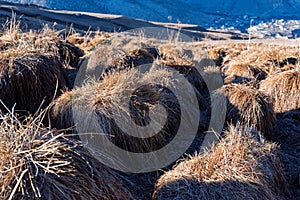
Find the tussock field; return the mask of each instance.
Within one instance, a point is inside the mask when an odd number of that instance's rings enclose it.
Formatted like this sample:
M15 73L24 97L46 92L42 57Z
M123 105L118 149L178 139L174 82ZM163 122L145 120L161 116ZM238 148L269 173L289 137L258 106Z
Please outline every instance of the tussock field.
M13 19L2 25L0 36L0 199L212 199L300 199L300 62L299 47L254 41L246 42L238 41L222 43L205 41L195 42L182 42L173 38L162 40L126 33L111 33L87 31L85 35L72 30L57 31L46 26L41 30L21 31L20 22ZM198 130L194 142L179 159L164 168L153 172L141 174L126 173L113 169L94 158L79 138L76 129L80 126L94 128L89 115L80 116L76 110L84 109L86 113L96 113L97 122L109 139L120 148L136 153L154 151L169 143L176 135L180 123L188 123L200 117ZM146 126L153 116L157 116L153 130L160 132L157 136L143 139L128 136L118 125L114 114L124 112L126 117L139 126ZM202 149L201 144L210 124L211 120L219 120L221 114L226 115L222 131L215 133L218 137L210 149ZM170 88L175 88L187 97L195 93L197 106L192 100L180 104L180 100ZM158 113L156 105L163 106L168 115L165 124L161 124L164 113ZM216 116L212 111L212 105L222 105L226 108ZM197 116L188 113L182 120L181 108L194 112ZM181 83L182 76L191 86L188 91ZM150 69L140 76L141 65L146 66ZM123 120L121 126L126 126L130 121ZM145 132L135 132L142 138ZM135 90L131 90L134 85L142 86ZM83 76L77 76L83 71L88 72ZM95 73L89 74L89 69L95 69ZM74 120L74 115L83 121ZM129 97L129 104L124 100Z

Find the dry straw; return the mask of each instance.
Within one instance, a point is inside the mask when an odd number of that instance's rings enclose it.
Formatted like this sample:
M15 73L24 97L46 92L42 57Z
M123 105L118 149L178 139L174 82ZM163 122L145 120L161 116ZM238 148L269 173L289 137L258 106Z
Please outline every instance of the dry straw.
M277 145L267 142L255 132L251 131L247 128L230 126L229 131L226 132L226 137L220 141L217 145L213 146L211 150L206 152L202 155L196 155L182 162L172 170L165 173L158 181L155 188L154 199L203 199L207 200L220 199L267 199L271 200L278 199L289 199L291 198L283 172L280 160L277 155Z
M180 75L161 67L156 67L152 66L149 71L142 74L136 69L123 70L119 72L115 72L104 76L103 80L91 80L86 82L83 87L67 92L57 99L52 109L52 118L57 127L62 128L67 128L76 125L72 119L74 112L77 118L83 117L80 125L83 126L85 122L89 123L90 120L86 120L87 115L81 116L79 111L81 107L85 110L97 113L98 121L103 131L109 135L112 135L110 139L116 144L123 148L136 152L145 152L156 149L169 142L172 137L176 134L179 124L184 123L188 124L196 117L187 115L187 119L181 119L180 108L184 110L194 110L198 113L197 103L186 99L185 96L177 96L176 90L183 91L187 96L194 93L193 88L179 88L184 86L178 83ZM131 124L133 120L136 125L144 126L151 122L150 130L155 133L160 133L153 137L145 136L149 139L141 140L135 140L135 138L128 138L124 132L124 128ZM139 135L142 139L144 132L131 128L131 135ZM164 106L164 111L157 110L157 105ZM178 98L183 99L183 103L179 105ZM117 116L121 116L121 120L116 120ZM172 88L176 91L171 92ZM89 127L91 125L85 124Z
M193 54L192 50L190 50L181 46L177 45L167 44L163 45L161 45L158 47L159 53L161 57L166 65L191 65L194 58L193 59Z
M43 102L42 108L47 107L54 98L61 93L62 90L71 85L68 75L69 70L76 68L79 62L79 57L83 55L81 50L61 38L59 32L55 32L46 25L40 32L22 32L19 27L21 23L14 18L4 26L4 31L0 37L0 69L0 77L2 88L0 96L6 106L10 109L15 105L15 110L23 110L32 113L36 112L40 107ZM2 111L7 111L2 108Z
M294 110L300 108L300 72L297 68L297 70L291 70L283 72L270 76L265 80L261 82L260 89L264 94L268 95L274 99L274 108L275 112L280 113L289 111Z
M256 89L250 86L237 84L230 84L224 86L213 93L212 100L213 100L212 105L220 106L226 103L225 107L227 107L226 114L226 123L232 123L236 124L239 123L243 125L248 127L252 127L259 131L268 138L272 138L273 131L273 127L275 122L275 115L272 106L272 101L268 97L264 95ZM216 120L220 117L216 116L212 116L212 119ZM228 101L224 102L221 97L225 97Z
M249 48L245 48L245 45L227 45L227 47L231 52L227 51L227 55L224 59L224 66L237 65L251 65L254 69L258 70L264 74L271 74L278 71L282 71L286 69L290 65L294 65L294 69L297 63L298 55L298 47L293 47L278 45L272 45L260 43L252 43Z
M52 111L52 118L57 127L64 128L83 126L94 127L94 124L88 124L93 120L89 118L91 113L97 112L97 121L108 138L118 146L132 152L147 152L159 149L167 144L177 133L177 128L180 123L184 123L188 125L195 117L188 113L185 121L180 121L181 114L179 109L181 108L190 112L198 108L192 102L184 102L178 106L176 98L184 98L194 92L194 89L182 88L176 73L163 68L153 66L149 71L142 74L139 73L138 69L132 69L117 71L105 75L102 80L88 79L81 88L77 88L65 93L55 101ZM153 191L153 187L157 176L156 172L144 174L128 174L127 179L131 180L127 183L133 188L134 192L139 198L149 198ZM137 124L142 126L148 123L151 116L150 126L145 131L141 131L133 129L129 129L130 132L123 132L119 127L125 127L132 120ZM174 96L170 91L157 86L160 85L170 88L175 88L186 93L186 96ZM129 134L139 135L139 138L148 137L144 140L138 140L128 137ZM124 118L116 123L116 117L125 111ZM129 105L128 96L132 98L132 109L128 111ZM156 109L156 105L164 106L165 112ZM77 112L81 107L86 111L82 116ZM156 133L155 137L150 137L144 134L150 132ZM74 124L73 115L76 115L77 120L80 124ZM167 119L164 117L167 113L169 115ZM137 89L136 86L142 86Z
M83 52L78 48L64 39L61 33L63 31L56 31L46 25L39 31L34 31L24 32L20 29L21 21L16 19L14 14L10 21L7 21L3 26L3 32L0 33L0 45L1 53L0 58L4 59L9 58L16 58L21 57L28 54L47 55L54 55L58 57L63 64L65 64L65 67L76 67L79 61L79 57L83 56Z
M231 63L226 66L222 68L224 74L226 78L225 79L225 83L231 83L229 82L238 83L249 82L255 80L260 80L264 79L266 75L265 72L264 72L258 68L254 67L250 64L246 63L241 64L237 63Z
M34 117L28 117L24 121L20 121L11 114L1 116L0 133L0 198L3 199L99 199L133 199L130 193L124 186L121 181L115 174L115 173L93 158L84 148L80 142L70 139L63 133L48 129L41 125L41 116Z
M19 111L27 111L34 113L38 110L41 104L45 103L41 106L45 108L60 91L66 87L66 80L62 71L62 66L57 57L37 55L35 54L27 55L20 58L14 58L11 62L8 60L0 60L0 77L2 84L2 88L0 92L0 98L9 109L14 108ZM2 111L7 112L2 105L1 107Z

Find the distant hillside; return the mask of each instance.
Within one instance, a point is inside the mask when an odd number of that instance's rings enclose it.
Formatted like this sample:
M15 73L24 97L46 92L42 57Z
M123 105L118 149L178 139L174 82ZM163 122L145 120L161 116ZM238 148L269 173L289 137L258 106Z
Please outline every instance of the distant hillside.
M274 18L295 18L300 19L300 14L298 11L300 7L300 0L266 0L262 1L258 0L245 0L241 1L231 0L216 0L208 2L203 0L131 0L117 0L119 1L103 0L99 1L95 0L88 0L84 1L80 0L65 1L57 0L8 0L6 1L14 2L34 4L50 8L96 12L108 14L119 14L135 18L153 21L168 22L177 22L178 18L182 23L189 23L203 25L207 27L217 25L226 22L230 24L231 21L236 21L237 16L244 16L239 20L242 24L245 19L248 23L248 17L258 18L264 20Z

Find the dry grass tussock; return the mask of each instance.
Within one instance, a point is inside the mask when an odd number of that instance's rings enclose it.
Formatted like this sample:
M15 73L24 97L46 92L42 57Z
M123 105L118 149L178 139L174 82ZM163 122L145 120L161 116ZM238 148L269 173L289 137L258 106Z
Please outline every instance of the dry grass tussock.
M193 63L193 59L194 59L192 50L185 48L182 47L178 45L172 44L163 44L165 45L160 45L158 48L160 55L162 59L162 62L167 65L192 65Z
M21 22L13 18L4 25L4 30L0 34L0 76L2 88L0 93L0 97L4 103L10 110L15 106L15 110L19 110L34 113L39 109L43 102L42 108L47 107L54 98L61 93L61 91L68 87L73 87L68 72L78 67L79 57L83 55L82 51L62 38L60 32L56 32L46 25L40 32L29 31L31 32L22 32L19 27ZM1 106L2 111L6 112L8 111Z
M39 32L29 31L31 32L22 32L20 28L20 21L16 20L16 18L13 18L9 21L3 25L4 29L2 33L0 34L1 56L0 58L3 59L21 57L27 54L37 53L40 55L57 55L57 50L56 45L60 39L59 34L50 28L51 27L46 26Z
M87 54L95 50L95 48L101 44L105 43L111 37L110 34L111 33L103 32L95 31L97 32L87 31L85 35L83 35L78 33L72 32L67 36L67 40L81 49Z
M144 46L139 48L133 45L131 48L127 49L117 47L105 44L101 46L84 61L81 66L82 68L93 69L96 74L97 72L105 69L105 72L119 71L131 68L137 68L144 65L152 65L153 63L157 65L165 65L184 75L191 84L204 96L208 93L206 85L203 79L200 74L200 70L195 67L201 65L202 69L202 72L206 72L211 75L219 73L221 72L216 69L213 74L211 69L209 73L208 67L212 67L215 65L212 60L208 59L196 60L202 63L196 63L194 58L196 50L193 47L177 46L173 44L162 44L157 46ZM204 51L199 51L196 56L200 59L204 56ZM218 83L223 82L218 79Z
M298 69L296 70L291 70L279 73L272 76L270 76L265 80L261 82L260 86L260 90L267 95L271 96L274 100L274 108L275 112L280 113L298 109L300 108L300 70Z
M177 131L180 118L180 107L183 110L196 110L197 114L199 108L196 107L197 103L186 99L179 105L178 99L186 96L173 96L179 94L175 91L184 91L185 95L194 93L193 88L179 88L184 86L178 84L179 79L177 74L164 68L152 66L149 71L142 74L136 69L123 70L119 72L115 72L107 75L100 81L95 80L87 81L84 86L66 93L57 99L55 104L52 109L53 121L61 128L68 128L74 124L71 120L75 110L77 116L81 119L81 125L85 123L90 123L89 116L86 115L80 116L81 112L76 112L82 109L86 110L90 113L97 112L98 122L103 130L113 142L125 149L129 149L134 152L145 151L156 149L160 146L169 142ZM149 122L151 115L151 124L148 128L156 133L160 131L156 136L138 140L140 139L129 137L123 131L134 119L134 123L144 127ZM181 119L181 123L190 124L190 121L196 117L191 114L186 114L187 119ZM143 138L144 131L133 128L131 134L139 135ZM163 112L159 110L158 104L164 107L165 111ZM165 88L173 88L175 92ZM94 125L86 124L88 128ZM117 116L122 116L119 120Z
M156 48L147 47L143 48L135 49L131 49L130 51L126 51L120 48L115 48L114 46L104 45L97 48L93 53L88 55L88 59L84 60L81 65L81 68L85 68L94 70L97 73L97 70L102 70L106 72L106 73L110 73L114 71L120 71L126 69L137 67L141 65L148 64L151 66L154 61L158 56L158 52L157 52ZM97 75L101 76L100 74L96 74Z
M62 31L56 31L47 25L45 25L41 31L35 31L31 30L28 32L23 32L20 28L21 20L16 20L16 16L14 16L3 25L3 29L0 34L0 53L1 51L0 59L8 59L12 60L16 58L20 58L24 56L33 54L36 55L51 56L55 56L59 58L62 63L66 68L71 67L76 67L79 61L79 57L83 56L83 52L65 39L63 37Z
M235 124L239 123L247 127L252 127L259 131L268 138L272 138L273 131L273 127L275 123L275 115L272 106L272 101L268 96L264 95L256 89L250 86L237 84L230 84L224 86L213 93L213 100L212 105L220 106L226 103L225 107L227 108L226 113L226 124L234 123ZM212 116L212 119L218 119L218 116ZM222 97L226 97L226 101L224 102Z
M13 108L17 111L24 111L34 113L42 106L42 108L46 108L56 96L59 95L61 90L67 87L67 81L62 71L62 65L56 57L39 55L31 55L27 54L20 58L15 58L11 63L7 60L0 60L0 79L3 84L0 93L0 97L5 106L7 106L8 110L4 108L1 103L0 107L4 113Z
M0 134L0 198L3 199L88 199L133 199L130 193L124 186L121 180L116 176L114 172L97 161L88 153L80 142L68 138L64 133L55 131L42 126L41 121L42 116L32 117L27 117L24 121L20 121L11 114L6 115L1 115Z
M298 68L299 66L298 57L299 59L299 49L296 47L277 45L258 43L253 43L249 44L243 43L231 43L233 44L220 45L202 45L210 57L216 62L218 66L222 66L222 70L226 76L230 75L241 76L245 76L245 78L252 78L258 75L256 72L259 72L260 76L258 79L260 80L264 78L264 76L292 69Z
M229 65L222 68L224 76L226 77L224 81L226 83L240 83L255 82L256 80L260 80L265 79L266 75L266 73L258 68L254 67L249 63L245 63L241 64L237 63L230 63Z
M182 89L178 83L179 79L175 73L159 67L152 67L149 71L141 75L136 68L118 71L115 71L104 76L102 80L88 80L81 88L77 88L65 93L55 101L52 111L52 118L57 127L62 128L68 128L72 126L78 127L72 116L79 117L80 126L89 126L93 131L94 124L90 124L92 115L89 114L96 111L97 117L96 123L100 124L103 131L111 141L121 148L126 149L132 152L147 152L156 150L167 144L174 136L180 123L180 111L176 96L171 92L159 86L160 85L170 88L176 88L189 94L195 91L188 91L187 88ZM156 172L144 174L129 174L126 176L130 181L131 188L139 199L149 199L152 194L155 182L158 176ZM144 139L137 139L130 137L128 133L123 131L134 119L134 123L142 126L147 125L151 116L150 126L146 127L148 131L133 128L129 129L130 133L137 135L141 138L146 136L141 134L152 132L156 133L155 137L148 137ZM180 105L182 109L190 111L200 108L194 107L194 102L185 102ZM196 117L188 113L187 118L184 118L182 122L188 125ZM87 114L81 115L77 112L84 108ZM166 111L157 110L157 105L162 105ZM116 115L123 118L117 121ZM165 119L166 114L170 115ZM195 113L199 113L197 109Z
M234 127L232 125L226 133L226 137L220 141L217 145L213 146L211 150L206 152L202 155L196 155L179 164L172 170L165 173L157 182L154 195L154 199L223 199L285 199L291 198L283 172L280 160L277 154L277 146L273 143L268 143L256 133L240 126Z

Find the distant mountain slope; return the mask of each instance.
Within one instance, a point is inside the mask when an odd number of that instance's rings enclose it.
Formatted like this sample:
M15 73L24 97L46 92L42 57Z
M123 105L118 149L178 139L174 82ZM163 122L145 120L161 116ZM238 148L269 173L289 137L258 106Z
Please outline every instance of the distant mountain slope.
M8 2L0 0L0 24L5 23L6 20L11 17L12 11L17 14L17 19L21 18L22 23L20 27L24 30L35 29L33 30L41 29L45 24L58 30L62 30L71 25L77 31L86 33L87 30L99 30L108 32L125 31L134 30L138 32L145 31L145 28L149 28L148 31L154 30L158 31L160 36L164 35L169 39L172 29L177 34L179 28L181 33L197 41L200 40L215 40L238 39L246 39L249 37L245 34L232 32L216 31L210 31L198 25L180 24L149 22L119 15L102 14L89 12L81 12L49 9L41 7Z
M96 12L110 14L119 14L134 18L163 22L177 22L178 19L183 23L188 23L201 25L205 27L219 27L224 24L227 26L235 26L235 24L241 24L242 29L249 27L251 17L252 18L262 20L279 19L283 18L288 19L300 19L300 0L225 0L203 1L205 0L113 0L70 0L66 1L60 0L6 0L13 2L28 3L35 4L51 8L71 10Z

